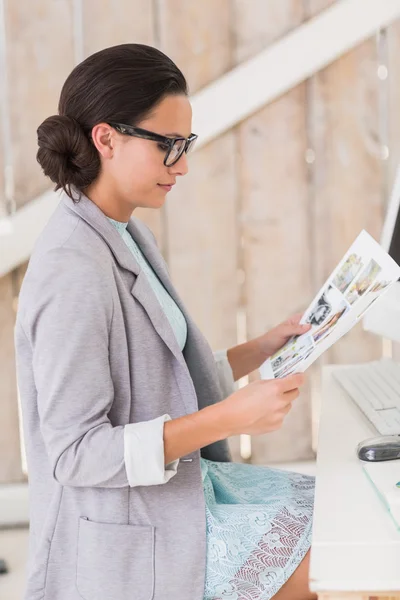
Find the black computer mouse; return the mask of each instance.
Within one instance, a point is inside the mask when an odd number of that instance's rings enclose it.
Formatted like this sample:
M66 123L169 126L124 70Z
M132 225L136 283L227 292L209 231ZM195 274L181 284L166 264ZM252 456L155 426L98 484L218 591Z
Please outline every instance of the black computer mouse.
M367 461L383 461L400 459L400 435L383 435L381 436L367 439L358 444L357 449L357 455L360 460Z

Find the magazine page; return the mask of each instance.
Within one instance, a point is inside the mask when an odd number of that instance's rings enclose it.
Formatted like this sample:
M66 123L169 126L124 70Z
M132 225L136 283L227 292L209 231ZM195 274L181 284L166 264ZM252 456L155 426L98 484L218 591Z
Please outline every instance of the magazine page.
M311 329L306 333L292 338L278 351L260 366L261 379L281 378L296 372L303 372L324 352L353 327L372 305L376 301L400 278L400 267L364 229L355 241L302 316L301 323L311 323Z

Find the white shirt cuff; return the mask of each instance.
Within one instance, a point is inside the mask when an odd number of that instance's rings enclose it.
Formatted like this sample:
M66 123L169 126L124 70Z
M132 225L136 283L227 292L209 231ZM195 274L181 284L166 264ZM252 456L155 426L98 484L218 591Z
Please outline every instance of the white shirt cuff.
M124 428L124 457L127 476L130 487L157 485L167 483L176 473L178 468L179 458L165 466L164 443L164 422L172 419L167 414L152 420L143 422L127 424Z
M233 393L237 390L237 386L234 380L232 369L230 365L229 361L227 357L227 349L214 352L214 356L216 363L217 371L221 389L224 398L225 398Z

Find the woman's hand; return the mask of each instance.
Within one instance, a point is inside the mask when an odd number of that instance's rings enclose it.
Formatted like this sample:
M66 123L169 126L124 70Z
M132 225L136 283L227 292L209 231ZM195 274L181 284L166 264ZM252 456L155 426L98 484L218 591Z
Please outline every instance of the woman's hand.
M302 312L289 318L258 338L257 341L261 352L264 357L264 360L276 353L291 337L306 333L311 328L311 324L301 325L300 320L302 316Z
M227 356L232 370L235 381L259 368L261 364L283 346L291 337L305 333L310 329L311 325L300 325L301 314L297 314L277 326L266 333L250 341L234 347L228 350Z
M227 398L193 413L164 422L164 456L166 465L177 459L216 441L225 439L230 436L241 434L259 435L279 429L293 402L299 396L299 388L305 381L305 374L295 374L281 379L256 381L242 388Z
M258 435L274 431L280 428L285 417L291 408L293 401L299 396L299 389L305 382L305 374L295 374L281 379L256 381L244 387L216 405L215 408L219 407L221 411L220 415L229 436L243 434Z

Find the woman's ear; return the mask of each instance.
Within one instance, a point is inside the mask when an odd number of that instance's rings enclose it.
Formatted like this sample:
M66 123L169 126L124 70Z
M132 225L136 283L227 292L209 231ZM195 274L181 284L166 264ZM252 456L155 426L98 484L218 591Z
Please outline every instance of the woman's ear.
M94 144L96 148L102 157L106 159L108 158L112 158L113 154L114 144L114 138L115 130L111 126L106 123L101 123L96 125L92 129L91 136Z

